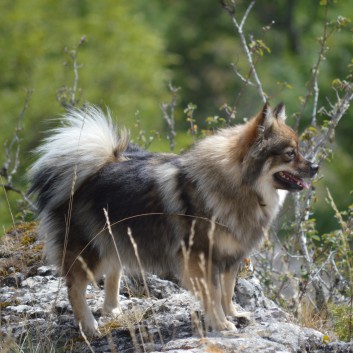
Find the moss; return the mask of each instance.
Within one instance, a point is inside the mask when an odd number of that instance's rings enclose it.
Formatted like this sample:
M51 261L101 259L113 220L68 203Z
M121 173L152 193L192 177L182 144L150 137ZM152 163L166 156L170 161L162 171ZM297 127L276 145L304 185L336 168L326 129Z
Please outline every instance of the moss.
M20 237L19 238L19 242L23 245L27 245L32 244L37 240L36 231L37 226L37 222L31 221L33 222L21 222L13 226L6 234L16 236Z
M37 226L37 222L21 222L10 228L0 240L0 279L6 277L15 272L27 272L29 267L39 265L42 263L42 253L43 245L37 238L36 228ZM12 271L9 271L10 267Z

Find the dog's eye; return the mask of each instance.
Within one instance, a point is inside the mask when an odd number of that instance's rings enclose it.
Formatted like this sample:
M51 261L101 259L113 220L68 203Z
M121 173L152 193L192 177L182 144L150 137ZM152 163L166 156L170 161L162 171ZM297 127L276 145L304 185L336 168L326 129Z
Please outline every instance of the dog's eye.
M293 150L286 152L286 155L291 159L293 159L295 156L295 151Z

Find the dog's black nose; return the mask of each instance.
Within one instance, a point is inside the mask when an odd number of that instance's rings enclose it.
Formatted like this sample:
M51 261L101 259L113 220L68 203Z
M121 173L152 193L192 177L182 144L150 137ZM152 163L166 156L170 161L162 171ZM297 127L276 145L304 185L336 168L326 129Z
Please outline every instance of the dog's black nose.
M311 177L316 176L314 175L318 172L319 168L319 165L317 164L311 164L310 169L310 175Z

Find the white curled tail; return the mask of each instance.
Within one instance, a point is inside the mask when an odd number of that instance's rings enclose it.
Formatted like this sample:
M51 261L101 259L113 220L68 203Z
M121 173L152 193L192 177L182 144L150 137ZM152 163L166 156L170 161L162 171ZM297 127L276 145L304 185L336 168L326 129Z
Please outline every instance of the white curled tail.
M29 172L31 187L29 193L37 193L37 205L40 213L45 207L48 211L58 206L69 199L71 194L81 186L83 182L106 164L122 160L122 154L128 146L128 135L125 130L121 131L119 136L116 128L112 122L109 111L106 116L99 108L91 106L83 109L74 109L68 112L62 119L63 125L53 130L51 135L45 139L43 144L34 151L41 156L32 166Z

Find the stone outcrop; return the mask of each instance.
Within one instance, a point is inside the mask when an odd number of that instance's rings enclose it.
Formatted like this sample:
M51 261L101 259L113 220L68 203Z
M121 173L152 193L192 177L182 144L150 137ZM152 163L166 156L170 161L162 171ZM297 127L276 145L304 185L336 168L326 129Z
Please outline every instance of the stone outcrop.
M178 353L191 352L195 353L210 352L353 352L353 344L336 342L325 343L323 334L315 330L298 326L291 316L265 297L257 278L240 279L235 292L235 300L242 309L253 313L252 321L233 320L237 327L237 332L217 333L205 331L199 303L186 291L173 282L160 279L153 275L147 276L148 290L150 297L146 296L146 291L140 278L124 278L121 294L123 314L117 318L101 317L100 310L103 300L102 283L89 287L87 295L89 305L99 323L101 336L94 339L83 338L74 320L63 282L56 274L54 269L43 264L40 255L41 244L31 234L27 234L27 241L23 241L23 236L15 232L3 237L0 249L0 267L1 285L0 289L1 319L0 347L2 352L9 352L12 348L21 346L41 352L46 352L53 348L70 352L169 352Z

